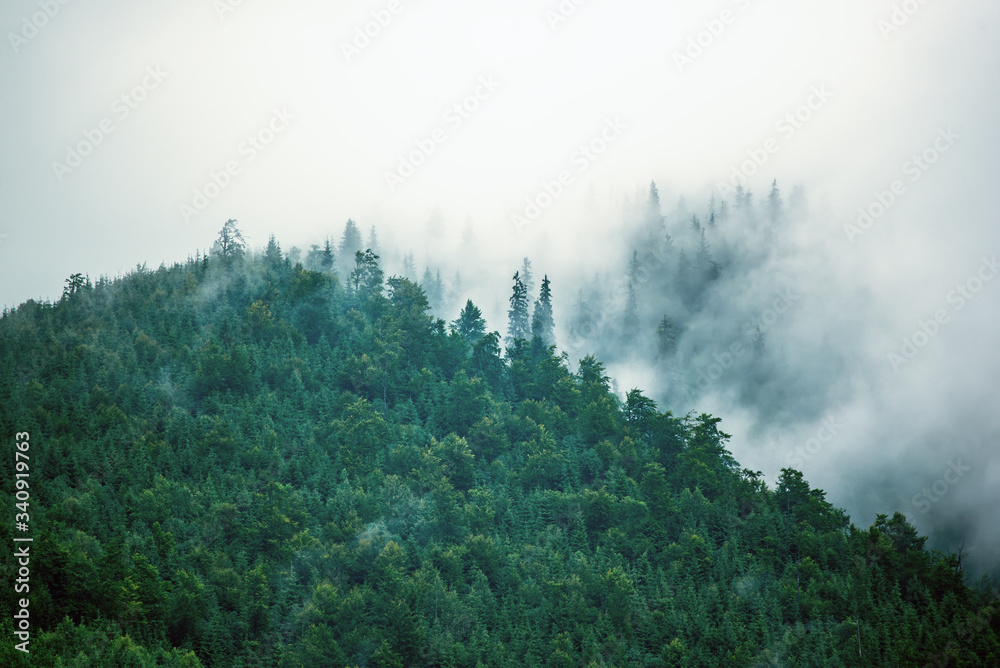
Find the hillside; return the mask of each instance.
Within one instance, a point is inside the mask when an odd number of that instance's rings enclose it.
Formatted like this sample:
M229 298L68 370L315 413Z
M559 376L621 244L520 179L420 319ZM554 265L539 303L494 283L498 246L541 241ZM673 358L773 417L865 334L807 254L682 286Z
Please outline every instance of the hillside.
M262 253L249 252L228 223L211 255L93 283L76 274L57 303L28 302L0 318L0 424L9 444L16 433L30 433L31 592L5 591L4 635L10 640L19 598L30 595L30 659L9 640L0 649L0 664L12 666L779 666L1000 666L1000 603L988 582L967 583L959 555L930 552L902 514L881 515L870 529L856 527L796 470L785 469L774 487L732 458L720 418L705 414L676 415L633 388L622 401L613 392L601 361L591 356L572 361L540 337L502 340L470 301L453 324L432 316L421 284L384 273L376 253L334 258L329 246L315 271L292 261L273 239ZM13 445L2 490L10 519L16 506ZM3 561L4 581L17 580L17 562ZM18 530L4 521L2 538L11 546Z

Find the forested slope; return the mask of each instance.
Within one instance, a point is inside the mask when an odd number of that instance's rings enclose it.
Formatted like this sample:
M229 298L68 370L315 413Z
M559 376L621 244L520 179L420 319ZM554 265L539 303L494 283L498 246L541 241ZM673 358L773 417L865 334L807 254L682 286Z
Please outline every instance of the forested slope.
M733 460L716 416L673 414L635 390L616 398L598 359L570 361L539 339L516 339L503 352L501 334L488 331L471 302L452 326L430 315L425 291L411 280L384 276L374 253L357 253L352 271L311 271L291 262L273 241L260 255L242 253L239 243L181 264L91 284L77 277L56 304L28 302L0 318L0 426L8 444L16 431L31 433L32 633L29 656L14 649L12 616L19 594L6 587L2 665L18 666L1000 666L1000 607L988 584L967 585L957 557L931 553L902 515L881 516L870 529L858 528L794 470L785 470L774 489ZM13 546L13 448L7 448L8 474L3 477L3 541ZM3 581L14 582L16 562L3 561Z

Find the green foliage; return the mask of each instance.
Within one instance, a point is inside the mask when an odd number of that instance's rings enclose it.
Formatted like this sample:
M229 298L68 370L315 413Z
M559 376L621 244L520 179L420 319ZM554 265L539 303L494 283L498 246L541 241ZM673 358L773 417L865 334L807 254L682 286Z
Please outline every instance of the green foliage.
M375 252L360 250L360 235L349 221L337 260L354 262L343 285L333 273L333 246L315 247L303 266L284 257L273 238L260 257L244 252L233 220L215 253L153 272L142 268L117 281L80 282L57 304L27 303L0 318L0 425L32 434L32 526L37 528L32 565L32 666L512 666L997 665L1000 606L988 586L968 587L958 557L931 553L903 515L879 515L870 529L857 528L796 470L784 469L772 490L758 472L738 468L716 417L663 412L637 388L618 400L602 363L586 356L574 372L547 336L548 308L536 308L537 337L528 340L526 287L515 278L513 337L505 353L471 301L451 327L431 315L425 290L408 278L384 278ZM2 665L29 665L8 641L0 650ZM0 493L9 508L15 491L9 475ZM0 568L10 583L15 565L9 559ZM1 623L8 638L14 637L11 614ZM3 600L13 610L16 595L8 588Z

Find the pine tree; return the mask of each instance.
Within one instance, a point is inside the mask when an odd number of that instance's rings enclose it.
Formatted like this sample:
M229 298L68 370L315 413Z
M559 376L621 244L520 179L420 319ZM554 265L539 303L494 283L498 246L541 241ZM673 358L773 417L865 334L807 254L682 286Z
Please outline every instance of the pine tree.
M417 276L414 256L412 250L404 256L403 263L403 277L411 281L416 282L417 280Z
M375 224L370 227L367 244L367 248L377 255L381 255L381 249L379 243Z
M238 227L238 223L236 219L229 219L220 231L217 239L212 249L212 254L222 258L224 262L228 264L243 257L245 252L246 243L241 232Z
M323 271L328 271L332 270L335 259L332 241L328 238L324 242L323 252L322 250L321 266Z
M383 280L384 274L379 265L379 257L369 250L363 251L355 251L355 267L350 276L349 284L356 293L364 291L370 294L382 294Z
M523 260L522 267L520 273L521 282L524 284L526 294L530 296L534 292L535 286L531 269L531 263L528 257L524 257Z
M352 270L352 266L355 261L355 253L362 250L363 240L355 222L351 219L347 220L339 246L339 254L341 265L341 275L348 275Z
M777 222L782 212L782 201L779 189L778 190L776 179L773 179L772 186L768 198L768 206L770 221L772 224Z
M699 220L696 214L692 214L691 227L692 231L696 234L703 234L703 229Z
M440 280L440 272L438 271L436 276L432 273L430 268L426 267L420 283L426 294L429 305L432 311L437 312L441 311L443 298L442 291L442 286Z
M651 181L649 188L648 196L646 206L645 216L648 223L660 226L664 225L664 219L661 210L661 203L657 187L654 181Z
M268 239L268 243L265 249L264 260L268 268L273 269L279 269L283 262L283 258L280 246L276 240L275 236L271 234Z
M508 347L513 346L516 339L527 339L530 335L530 322L528 312L528 294L525 286L520 277L520 272L516 272L513 277L512 293L509 300L510 308L508 312L508 335L505 342Z
M434 281L434 290L438 298L438 311L444 311L447 291L446 286L442 279L439 267L435 272Z
M546 274L543 279L539 297L535 302L532 320L532 337L539 337L546 346L554 345L554 321L551 300L551 291L550 282Z
M710 247L706 239L705 230L700 228L699 235L699 244L696 258L696 262L699 274L707 280L712 280L717 277L717 268L711 256Z
M471 300L467 300L466 304L460 313L458 319L452 322L452 329L462 336L469 344L473 344L477 341L485 334L486 328L486 322L482 315L481 311Z
M656 330L657 338L657 359L666 359L672 356L676 351L676 337L673 325L667 315L664 315Z

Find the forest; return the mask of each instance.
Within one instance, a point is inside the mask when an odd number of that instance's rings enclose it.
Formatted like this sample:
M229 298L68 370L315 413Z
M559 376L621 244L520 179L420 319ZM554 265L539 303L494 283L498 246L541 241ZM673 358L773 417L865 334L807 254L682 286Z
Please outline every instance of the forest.
M70 275L60 300L25 302L0 317L0 430L10 445L15 433L30 433L31 582L28 594L4 589L2 666L465 667L1000 666L1000 605L994 583L967 576L959 544L952 553L933 552L901 512L879 514L871 527L858 527L797 471L786 467L774 484L735 461L721 417L659 403L639 388L616 392L598 349L574 359L557 345L553 304L562 286L531 274L529 263L512 268L506 327L490 326L479 307L456 290L448 303L439 270L417 280L412 254L399 275L387 275L375 233L365 245L353 220L339 240L285 253L273 235L262 250L248 247L236 220L228 220L210 252L152 270L143 265L115 279ZM732 213L713 203L707 222L686 215L691 252L683 252L675 312L696 311L731 253L721 242L712 256L705 233ZM619 328L644 327L654 334L653 364L676 355L675 319L646 306L639 289L657 290L658 279L639 279L643 262L637 250ZM595 316L600 302L590 299L569 325L575 350L613 319ZM13 613L24 596L30 597L30 654L17 649ZM1 494L10 521L16 511L13 446ZM15 558L0 564L6 584L18 577ZM769 203L776 225L782 203L774 185ZM3 541L16 546L13 521L3 522ZM649 221L654 231L663 226L657 199Z

